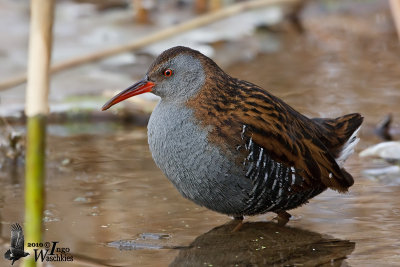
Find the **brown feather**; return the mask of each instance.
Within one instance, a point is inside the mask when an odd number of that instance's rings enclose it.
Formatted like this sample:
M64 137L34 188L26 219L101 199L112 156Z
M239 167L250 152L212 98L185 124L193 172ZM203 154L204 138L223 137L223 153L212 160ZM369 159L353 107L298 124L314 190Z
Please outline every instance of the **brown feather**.
M357 113L353 113L342 116L335 119L323 118L313 118L312 120L316 123L317 127L316 133L319 134L318 137L327 147L333 155L334 157L338 156L343 147L343 145L360 126L363 121L363 117Z
M215 63L200 54L200 58L205 68L207 74L206 83L199 94L188 101L187 106L194 109L195 115L202 127L212 127L209 137L209 141L219 146L230 155L240 160L243 156L234 149L240 146L244 146L244 142L241 136L243 125L247 125L246 135L268 152L272 159L283 164L288 167L293 167L298 170L304 180L303 189L319 186L325 186L342 192L352 185L353 180L350 174L340 168L336 162L335 158L343 145L362 121L360 114L350 114L337 119L310 119L299 113L282 101L254 84L233 78L224 73Z

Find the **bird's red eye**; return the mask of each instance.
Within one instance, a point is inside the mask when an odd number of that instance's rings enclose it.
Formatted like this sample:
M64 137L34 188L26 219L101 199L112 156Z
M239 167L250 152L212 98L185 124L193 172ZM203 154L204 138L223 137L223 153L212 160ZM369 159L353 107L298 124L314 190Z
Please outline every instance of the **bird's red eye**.
M172 76L173 72L171 69L166 69L163 73L164 76L168 77Z

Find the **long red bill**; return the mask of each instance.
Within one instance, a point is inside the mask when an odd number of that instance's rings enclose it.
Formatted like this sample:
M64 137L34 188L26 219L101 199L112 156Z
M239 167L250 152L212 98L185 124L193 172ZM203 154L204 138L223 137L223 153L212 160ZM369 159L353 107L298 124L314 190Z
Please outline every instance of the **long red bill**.
M151 91L155 84L152 82L146 80L148 79L145 79L138 82L126 89L121 92L115 96L102 106L102 111L109 109L112 106L126 99L136 95L142 94L147 92L151 92Z

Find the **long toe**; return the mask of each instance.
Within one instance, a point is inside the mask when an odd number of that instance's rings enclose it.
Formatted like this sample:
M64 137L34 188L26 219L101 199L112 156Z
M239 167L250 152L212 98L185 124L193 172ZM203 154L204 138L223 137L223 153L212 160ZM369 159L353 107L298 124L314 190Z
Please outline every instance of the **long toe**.
M235 217L233 221L235 223L237 223L235 227L233 228L232 232L236 232L240 230L243 225L243 217Z
M243 218L244 220L243 216L239 217L233 217L235 218L231 220L224 224L231 227L233 227L231 232L236 232L240 230L243 224Z
M284 211L280 211L282 212L278 212L276 217L272 220L276 220L278 225L279 225L283 226L287 224L291 216L288 212Z

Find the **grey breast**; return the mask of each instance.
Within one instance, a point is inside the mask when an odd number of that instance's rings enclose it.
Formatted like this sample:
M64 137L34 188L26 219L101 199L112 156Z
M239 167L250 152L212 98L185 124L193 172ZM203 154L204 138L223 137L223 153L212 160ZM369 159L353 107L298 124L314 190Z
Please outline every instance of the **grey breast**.
M148 139L153 158L157 165L174 185L182 195L198 204L213 210L230 215L241 215L247 207L246 201L249 197L247 192L251 191L251 180L244 178L244 171L225 156L218 147L208 142L207 137L210 129L204 129L196 122L192 110L178 103L165 100L161 100L151 115L148 125Z

